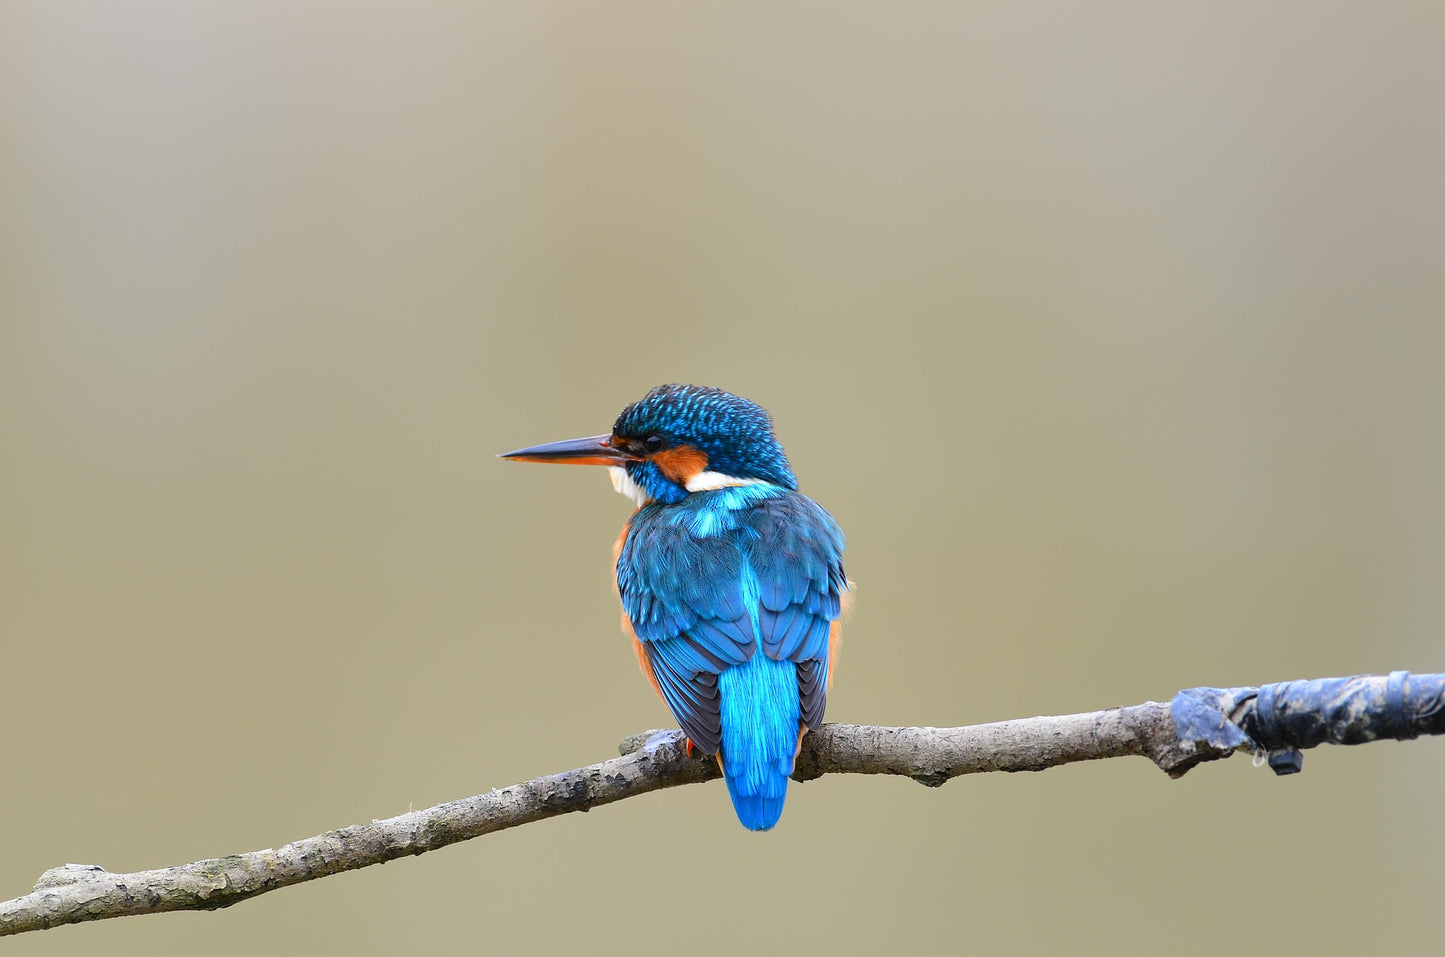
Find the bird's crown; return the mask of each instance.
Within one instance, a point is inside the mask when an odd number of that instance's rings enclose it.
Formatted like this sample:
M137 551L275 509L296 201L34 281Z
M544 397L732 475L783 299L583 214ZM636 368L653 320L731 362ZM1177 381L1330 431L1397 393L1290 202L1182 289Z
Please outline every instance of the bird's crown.
M642 398L626 406L613 427L613 441L650 457L675 449L695 449L706 457L706 471L741 480L764 481L796 491L797 483L783 449L775 438L769 413L753 402L717 388L682 384L671 384L654 387Z

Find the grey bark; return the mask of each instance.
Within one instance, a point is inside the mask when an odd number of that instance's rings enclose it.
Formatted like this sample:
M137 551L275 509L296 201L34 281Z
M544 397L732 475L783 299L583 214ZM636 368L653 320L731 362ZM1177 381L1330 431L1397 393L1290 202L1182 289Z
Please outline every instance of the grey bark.
M218 909L285 886L436 849L488 833L670 787L718 778L716 762L706 756L686 754L682 734L674 730L634 735L623 741L619 758L368 824L353 825L282 846L147 871L114 873L97 866L70 864L45 871L30 894L0 903L0 936L84 921L167 911ZM957 775L987 771L1039 770L1076 761L1131 755L1145 755L1174 777L1199 761L1224 756L1230 751L1180 747L1168 705L1151 702L1137 706L1069 716L1037 717L962 728L898 728L831 724L805 737L794 777L805 781L830 773L901 774L934 787Z
M1445 733L1445 675L1390 674L1230 689L1191 689L1176 696L1174 706L1155 702L1082 714L1029 718L958 728L827 725L803 739L794 777L805 781L830 773L897 774L936 787L958 775L994 771L1037 771L1078 761L1133 755L1146 757L1174 778L1201 762L1225 757L1239 749L1286 748L1279 774L1298 770L1298 747ZM687 752L681 731L652 731L625 739L619 758L368 824L354 825L270 849L135 873L112 873L98 866L69 864L44 872L31 894L0 903L0 936L90 920L165 911L218 909L290 885L431 850L496 831L662 789L719 777L714 760Z

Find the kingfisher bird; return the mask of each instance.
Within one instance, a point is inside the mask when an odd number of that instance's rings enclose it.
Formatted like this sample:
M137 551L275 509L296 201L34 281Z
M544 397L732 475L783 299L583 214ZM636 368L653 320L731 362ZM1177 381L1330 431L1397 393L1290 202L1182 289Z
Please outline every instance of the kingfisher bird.
M624 632L631 637L641 670L688 736L688 747L716 757L739 820L750 830L768 830L778 822L803 735L821 725L838 653L843 611L852 594L843 566L844 535L830 514L802 493L766 411L749 400L713 387L672 384L657 387L621 411L610 433L523 448L500 456L507 460L608 466L614 488L637 503L616 541L612 558Z

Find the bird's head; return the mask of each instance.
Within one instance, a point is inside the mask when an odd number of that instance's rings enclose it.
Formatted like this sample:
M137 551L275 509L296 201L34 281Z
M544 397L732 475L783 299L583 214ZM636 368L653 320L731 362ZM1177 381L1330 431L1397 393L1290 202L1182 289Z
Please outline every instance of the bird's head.
M784 452L774 436L769 413L751 401L716 388L688 385L663 385L650 390L644 397L623 409L610 433L525 448L500 456L508 460L571 464L610 466L615 489L639 502L677 503L691 493L738 485L767 483L794 490L798 487Z

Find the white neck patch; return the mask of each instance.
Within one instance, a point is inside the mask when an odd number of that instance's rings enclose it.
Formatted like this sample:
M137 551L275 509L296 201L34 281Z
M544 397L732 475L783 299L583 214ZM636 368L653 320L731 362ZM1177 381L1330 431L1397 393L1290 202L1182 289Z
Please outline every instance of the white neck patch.
M686 489L690 492L710 491L730 487L736 487L761 484L767 484L764 480L753 478L740 478L713 471L702 471L693 476L686 484Z
M770 484L761 479L751 478L741 478L714 471L702 471L693 476L685 486L688 492L698 492L716 490L723 488ZM639 508L653 501L645 490L620 466L609 466L607 470L614 490L632 500Z

